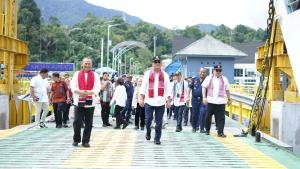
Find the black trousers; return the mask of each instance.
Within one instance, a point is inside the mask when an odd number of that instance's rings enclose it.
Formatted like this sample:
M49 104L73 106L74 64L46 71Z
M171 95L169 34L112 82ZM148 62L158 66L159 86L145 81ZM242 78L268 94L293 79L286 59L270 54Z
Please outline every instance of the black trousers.
M69 119L69 114L70 108L72 104L71 103L67 103L66 106L65 112L66 116L66 123Z
M78 143L81 142L81 128L83 120L82 120L84 116L84 121L85 125L83 133L82 142L83 143L89 143L92 129L93 121L94 109L95 109L94 107L90 107L88 108L75 106L75 118L73 124L74 132L73 141Z
M62 123L66 124L68 117L67 119L68 114L66 114L66 103L64 102L60 102L56 103L53 103L54 115L55 117L56 127L59 126L63 125L62 124Z
M110 111L110 107L109 103L111 102L102 102L101 100L101 116L103 124L107 125L108 123L109 125L109 117Z
M121 124L125 124L126 122L123 118L122 114L121 113L123 110L125 108L118 105L116 105L115 108L116 122L116 127L120 127Z
M224 133L225 117L225 104L214 104L208 103L207 108L206 120L205 125L206 131L209 132L211 127L211 123L212 115L216 116L215 117L216 125L218 129L218 134L222 134Z
M135 116L135 126L139 126L140 123L140 127L144 127L145 125L145 108L140 106L138 102L137 105Z

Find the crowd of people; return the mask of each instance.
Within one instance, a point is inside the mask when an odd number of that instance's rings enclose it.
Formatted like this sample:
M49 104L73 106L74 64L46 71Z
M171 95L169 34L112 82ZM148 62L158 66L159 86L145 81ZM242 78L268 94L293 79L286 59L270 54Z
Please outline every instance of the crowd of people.
M229 89L229 83L227 79L222 73L222 69L221 65L215 65L212 74L207 76L207 70L204 68L199 68L199 76L184 79L180 71L176 72L171 76L171 80L166 72L162 68L161 58L157 56L152 59L152 68L144 73L143 77L137 77L134 82L132 75L125 75L121 77L110 79L108 72L103 72L101 79L97 73L92 71L92 59L87 57L82 60L82 69L74 73L71 79L67 76L61 77L59 73L52 73L52 82L50 85L47 80L48 74L48 69L41 69L39 75L32 78L30 85L30 94L36 106L36 122L38 127L46 129L45 120L47 113L40 113L49 111L49 104L53 104L56 128L68 127L70 106L74 104L74 117L73 126L74 132L72 145L77 146L81 142L83 147L90 147L90 138L93 126L93 121L95 106L100 99L101 109L102 127L108 127L113 126L110 122L110 115L116 118L116 124L113 125L115 130L124 129L131 123L132 115L134 115L134 129L142 131L146 129L145 136L146 141L151 139L151 126L154 124L155 133L154 138L154 143L158 145L161 144L161 140L164 114L167 113L167 118L176 120L176 128L175 132L181 132L186 125L191 122L192 132L197 132L210 134L212 115L214 115L216 124L217 132L219 137L227 137L224 133L225 117L225 104L231 104ZM81 138L81 128L84 128L83 133Z

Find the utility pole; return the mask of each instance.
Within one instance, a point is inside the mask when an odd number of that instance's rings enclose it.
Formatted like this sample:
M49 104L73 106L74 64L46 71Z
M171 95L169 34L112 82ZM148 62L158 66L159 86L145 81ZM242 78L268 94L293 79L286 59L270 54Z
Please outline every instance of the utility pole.
M155 35L153 38L154 44L153 55L155 58L156 54L156 43L157 37Z
M104 46L104 40L105 39L101 38L101 56L100 60L101 58L101 64L100 66L102 69L103 65L103 60Z
M107 61L106 66L109 67L109 50L110 42L109 37L110 39L109 35L110 37L110 26L112 25L108 25L107 30Z

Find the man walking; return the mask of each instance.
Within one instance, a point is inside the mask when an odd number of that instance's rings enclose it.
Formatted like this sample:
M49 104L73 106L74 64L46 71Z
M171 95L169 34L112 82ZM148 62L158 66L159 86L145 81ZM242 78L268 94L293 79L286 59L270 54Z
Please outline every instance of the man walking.
M189 86L190 90L189 90L188 94L192 93L192 100L191 98L192 110L191 114L192 122L192 132L197 132L195 131L199 130L199 124L200 126L200 131L201 133L205 133L204 127L205 125L206 110L206 106L203 104L202 93L202 87L201 85L206 77L206 69L204 68L200 68L199 71L199 77L194 77L191 82ZM189 96L188 99L190 98Z
M127 95L126 106L122 112L123 118L126 119L127 123L131 123L130 121L132 108L132 104L134 89L132 82L132 77L131 75L127 75L126 80L124 83L124 87L125 85Z
M112 84L109 80L109 74L107 72L103 72L103 78L101 82L100 100L101 104L101 114L103 125L103 127L111 126L111 124L109 122L110 107L110 103L112 96Z
M177 113L177 121L176 132L181 132L182 130L182 126L183 114L186 107L186 101L188 97L188 83L184 80L182 79L181 72L176 72L175 74L176 80L174 81L172 89L173 90L172 94L173 92L172 98L173 96L173 102L175 107L174 111L176 115Z
M160 57L157 56L152 59L153 63L152 64L152 69L146 72L145 72L140 92L141 98L141 102L140 100L141 107L145 107L146 129L147 129L145 138L150 141L151 137L151 125L153 118L153 113L155 110L155 132L154 143L158 145L161 144L160 137L161 139L162 127L163 117L165 109L165 106L170 107L170 82L167 73L162 70L161 67L162 66Z
M82 70L75 72L70 85L72 90L73 94L75 109L75 118L73 124L74 131L73 142L72 146L77 146L81 141L81 132L82 120L83 116L85 125L83 133L82 142L82 147L90 147L89 140L90 142L90 137L92 129L94 112L96 100L96 96L100 93L100 81L99 77L96 73L91 70L92 66L92 59L87 57L82 60Z
M31 79L30 86L30 94L36 107L36 110L35 121L40 128L47 128L47 127L44 122L45 122L45 120L49 111L49 100L50 86L46 78L47 76L48 78L48 71L46 68L42 68L39 73L40 74L36 76ZM40 117L41 115L41 111L43 111L42 117Z
M207 104L207 108L206 125L206 134L208 135L210 134L211 120L213 114L215 115L216 123L216 125L218 129L218 136L221 137L227 137L224 133L225 117L225 105L226 101L225 94L226 92L227 98L227 103L229 106L231 102L229 89L230 89L229 83L227 78L221 74L222 70L222 69L221 65L215 65L214 68L213 74L207 77L202 84L202 90L203 100L204 104Z
M68 114L66 111L66 105L67 101L69 104L70 100L68 89L68 87L65 82L61 80L59 73L54 73L52 74L53 84L52 82L51 87L50 102L53 104L55 119L56 124L56 128L68 127L67 124L68 116L67 118Z

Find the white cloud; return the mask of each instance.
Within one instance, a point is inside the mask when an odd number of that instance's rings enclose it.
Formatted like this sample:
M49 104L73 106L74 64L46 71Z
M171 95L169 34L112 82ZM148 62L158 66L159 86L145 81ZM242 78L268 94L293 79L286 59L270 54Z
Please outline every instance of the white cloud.
M104 7L123 11L127 13L141 18L145 21L152 23L159 24L168 28L173 28L176 26L180 28L184 28L188 25L194 25L200 23L207 23L219 25L220 24L224 24L232 28L239 24L243 24L255 28L266 28L266 23L268 8L268 4L269 0L85 0L90 3Z

